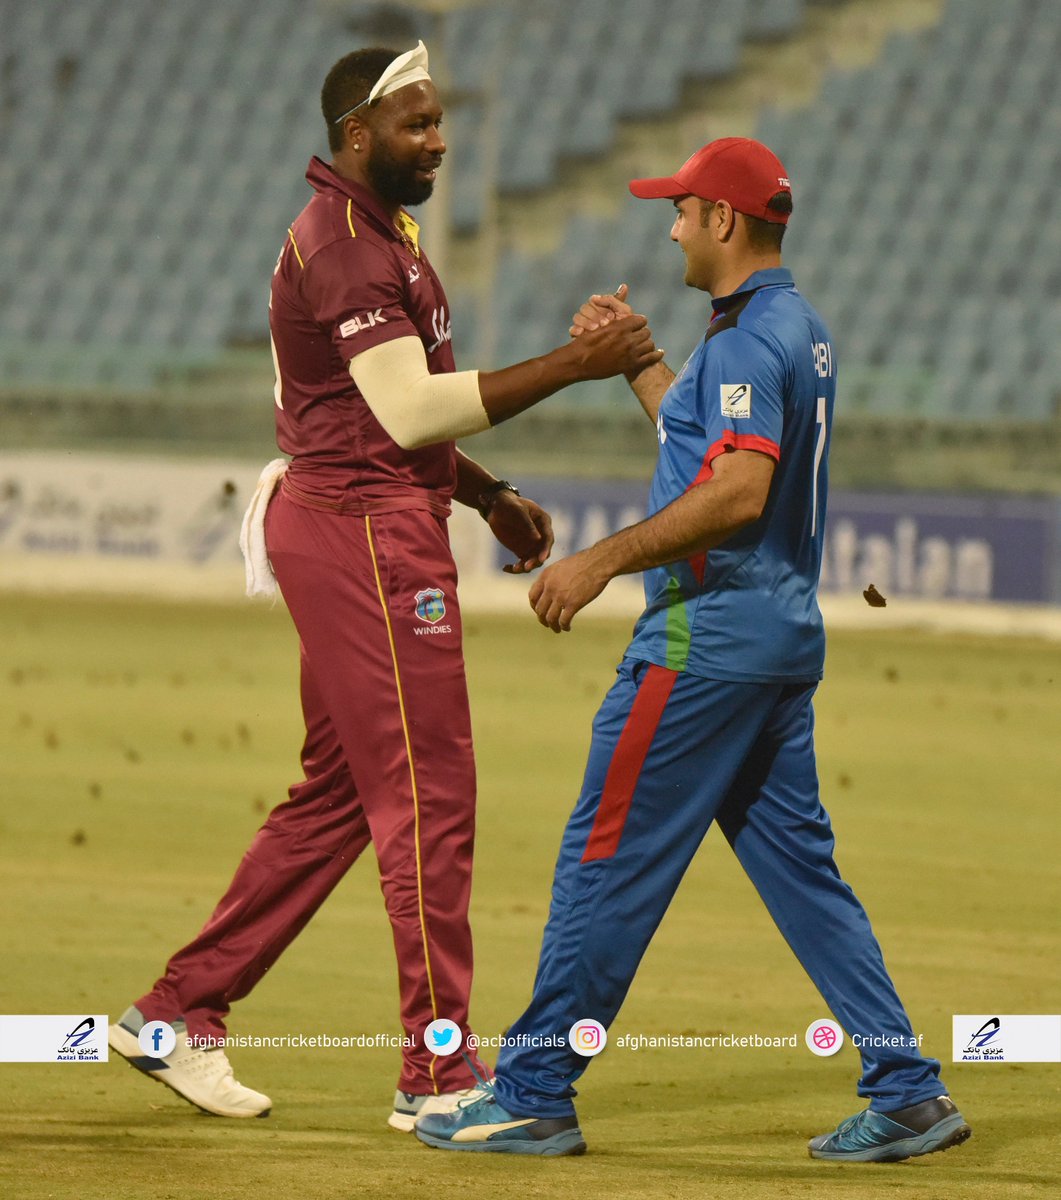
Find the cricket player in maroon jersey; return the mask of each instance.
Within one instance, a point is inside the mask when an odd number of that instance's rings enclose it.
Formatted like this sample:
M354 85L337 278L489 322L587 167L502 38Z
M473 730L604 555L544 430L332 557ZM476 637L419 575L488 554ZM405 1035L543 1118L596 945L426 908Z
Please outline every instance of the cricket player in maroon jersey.
M330 165L314 157L306 173L315 195L292 224L274 273L270 306L278 445L292 460L266 511L264 531L269 560L301 639L304 779L270 815L243 858L229 889L198 936L170 959L163 977L110 1028L116 1052L205 1111L233 1117L266 1116L272 1101L237 1082L221 1046L230 1004L248 994L371 841L375 851L398 960L401 1022L408 1039L389 1125L409 1132L417 1114L450 1109L477 1082L463 1059L425 1029L438 1018L454 1021L466 1042L473 953L468 919L474 826L475 776L454 565L445 528L452 500L477 508L515 559L509 571L533 571L551 552L551 525L546 512L457 450L453 439L488 429L571 383L636 370L659 360L643 316L612 322L543 356L496 372L455 371L445 291L419 243L419 227L404 208L428 199L446 148L439 129L442 113L422 43L406 54L376 48L347 55L328 73L321 100L333 157ZM177 1045L163 1058L147 1026L159 1020L174 1026Z

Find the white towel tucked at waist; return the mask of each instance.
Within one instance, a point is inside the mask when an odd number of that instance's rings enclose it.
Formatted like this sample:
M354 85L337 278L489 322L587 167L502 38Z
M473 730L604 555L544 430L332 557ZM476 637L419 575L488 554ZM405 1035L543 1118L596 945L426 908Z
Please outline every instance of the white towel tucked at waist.
M277 582L268 558L265 539L264 518L270 499L288 467L287 459L278 458L268 463L261 473L254 493L243 518L239 538L239 546L244 558L246 579L246 592L247 596L264 595L274 595L277 590Z

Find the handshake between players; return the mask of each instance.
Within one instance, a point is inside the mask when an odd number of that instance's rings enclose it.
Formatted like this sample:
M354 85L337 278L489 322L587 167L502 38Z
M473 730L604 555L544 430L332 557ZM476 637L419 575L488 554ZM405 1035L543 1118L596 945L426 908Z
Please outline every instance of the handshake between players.
M624 283L612 294L593 294L572 318L570 347L581 353L587 362L592 362L620 336L624 339L618 352L627 360L621 369L644 406L646 391L655 397L656 402L649 415L654 420L658 401L674 376L662 362L663 352L655 347L646 317L635 314L627 302L628 288ZM529 593L529 602L541 624L558 633L570 631L572 620L577 612L599 596L614 575L628 571L617 561L610 561L606 540L549 566L534 583ZM533 567L519 564L505 570L519 571L540 566L548 555L548 550ZM605 378L617 373L613 367L592 378ZM553 544L550 530L549 547Z

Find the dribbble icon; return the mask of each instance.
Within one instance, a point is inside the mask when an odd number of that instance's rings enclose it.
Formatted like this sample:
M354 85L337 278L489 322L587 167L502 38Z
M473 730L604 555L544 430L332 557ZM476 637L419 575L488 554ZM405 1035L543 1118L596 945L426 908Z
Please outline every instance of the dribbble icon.
M460 1027L453 1021L446 1019L435 1019L426 1026L424 1039L426 1048L437 1056L447 1056L460 1050L462 1041Z
M825 1057L836 1054L842 1047L844 1043L844 1033L841 1027L834 1021L827 1019L813 1021L808 1027L805 1034L806 1045L815 1055Z
M162 1021L153 1021L145 1024L136 1035L140 1048L146 1056L156 1059L163 1059L172 1053L176 1044L176 1032L170 1024Z
M580 1019L573 1024L568 1033L568 1040L571 1047L578 1054L587 1057L593 1057L602 1052L607 1043L607 1032L603 1025L593 1019Z

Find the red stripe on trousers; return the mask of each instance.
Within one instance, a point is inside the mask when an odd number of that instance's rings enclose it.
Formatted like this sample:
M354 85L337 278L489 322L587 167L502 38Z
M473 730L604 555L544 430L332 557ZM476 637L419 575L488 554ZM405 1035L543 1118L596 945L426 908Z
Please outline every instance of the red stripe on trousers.
M581 862L588 862L611 857L615 854L625 826L633 795L644 763L678 673L656 665L649 665L638 691L612 756L594 823Z

